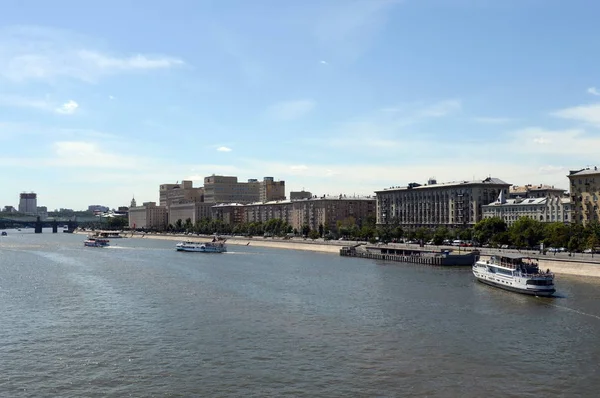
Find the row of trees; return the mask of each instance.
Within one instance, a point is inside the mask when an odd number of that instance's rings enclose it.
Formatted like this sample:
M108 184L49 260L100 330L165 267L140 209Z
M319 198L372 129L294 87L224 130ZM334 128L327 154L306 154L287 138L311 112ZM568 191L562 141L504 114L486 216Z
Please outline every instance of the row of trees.
M272 219L266 222L256 222L236 224L227 224L220 220L205 219L192 223L191 219L179 220L173 225L169 225L167 230L171 232L188 232L202 234L228 234L252 236L285 236L291 234L308 237L314 239L321 237L328 239L344 238L354 240L390 242L396 240L416 240L441 245L444 241L458 239L471 240L480 245L502 246L507 245L519 248L539 248L541 243L546 247L565 248L572 252L600 247L600 223L592 222L585 226L576 224L552 223L543 223L527 217L521 217L509 227L501 218L490 218L480 221L471 228L452 229L442 226L433 229L424 227L404 230L399 224L376 226L374 217L365 220L359 225L352 216L337 222L335 230L329 230L322 225L313 230L307 225L303 225L300 229L296 229L282 219ZM115 219L112 223L120 222Z
M501 218L491 218L480 221L473 227L473 237L482 244L501 245L505 244L512 245L518 248L538 248L541 243L546 247L565 248L572 253L589 249L594 249L600 245L600 224L596 221L589 222L585 227L579 224L566 224L558 222L550 223L543 223L527 217L522 217L509 227Z

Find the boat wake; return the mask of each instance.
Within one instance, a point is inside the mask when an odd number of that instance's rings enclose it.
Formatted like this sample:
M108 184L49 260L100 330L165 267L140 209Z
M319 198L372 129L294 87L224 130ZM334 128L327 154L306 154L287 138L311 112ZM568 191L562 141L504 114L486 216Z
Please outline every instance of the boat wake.
M551 303L545 303L549 306L550 306L561 309L576 313L582 315L594 318L600 320L600 316L593 314L588 313L575 309L555 304Z

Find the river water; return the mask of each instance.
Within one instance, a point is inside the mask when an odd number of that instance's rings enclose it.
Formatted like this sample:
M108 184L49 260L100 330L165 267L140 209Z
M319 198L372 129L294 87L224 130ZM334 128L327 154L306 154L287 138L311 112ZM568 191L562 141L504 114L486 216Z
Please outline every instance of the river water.
M467 268L442 268L341 257L336 255L232 245L226 254L176 253L173 242L143 239L119 239L109 248L84 248L82 235L21 232L8 230L8 236L0 238L0 397L494 397L596 397L600 388L600 279L557 276L558 298L544 299L519 295L476 283Z

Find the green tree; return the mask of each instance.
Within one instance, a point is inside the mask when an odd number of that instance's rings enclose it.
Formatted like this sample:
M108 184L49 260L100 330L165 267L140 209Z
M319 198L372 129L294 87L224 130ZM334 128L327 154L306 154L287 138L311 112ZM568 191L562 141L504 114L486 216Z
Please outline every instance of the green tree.
M109 217L107 223L107 228L110 229L122 229L127 227L128 225L128 221L127 217L119 216L115 216L117 217Z
M553 222L545 225L544 232L544 242L546 247L554 247L558 248L563 247L567 247L569 242L570 236L570 230L569 226L563 223L559 222Z
M310 230L308 234L308 237L313 240L318 239L320 236L318 231L316 230Z
M318 233L320 237L322 237L324 233L324 228L323 224L319 224L318 229Z
M482 244L491 243L494 237L498 234L503 233L507 231L507 226L505 222L502 218L498 217L490 217L492 218L487 218L480 221L473 226L473 239Z
M309 225L306 224L302 226L302 235L307 237L311 230Z
M432 238L433 240L434 245L442 245L444 241L445 240L449 238L450 232L447 227L443 226L441 226L436 228Z
M537 246L544 238L544 227L543 223L528 217L520 217L508 230L512 243L519 248L528 248Z
M175 224L175 229L178 233L179 232L183 230L183 223L181 219L178 219Z

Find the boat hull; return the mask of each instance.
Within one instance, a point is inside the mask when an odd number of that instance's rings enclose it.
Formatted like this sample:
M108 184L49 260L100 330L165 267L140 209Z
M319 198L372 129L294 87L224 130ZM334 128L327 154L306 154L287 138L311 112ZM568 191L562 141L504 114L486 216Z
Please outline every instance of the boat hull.
M505 290L522 294L541 297L551 297L555 293L556 289L524 289L516 287L504 285L496 282L481 278L477 277L476 278L478 281L484 284Z
M200 248L184 247L179 247L175 250L182 252L190 252L211 253L221 253L226 252L226 248L204 248L198 247Z

